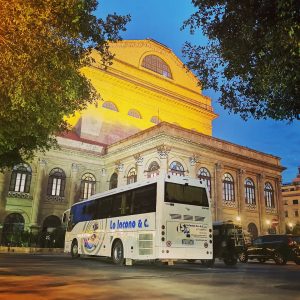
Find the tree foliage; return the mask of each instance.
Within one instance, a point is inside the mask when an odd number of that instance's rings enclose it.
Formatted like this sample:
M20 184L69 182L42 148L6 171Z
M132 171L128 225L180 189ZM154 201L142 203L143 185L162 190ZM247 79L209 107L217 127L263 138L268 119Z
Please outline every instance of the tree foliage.
M80 69L90 63L89 52L94 48L101 53L104 67L108 65L112 57L108 48L108 41L115 41L120 39L119 32L123 30L130 17L111 14L104 19L97 18L93 13L99 4L95 0L0 0L0 146L0 168L11 166L19 162L32 158L36 150L46 150L55 145L54 134L66 130L67 124L63 121L63 117L85 108L87 104L95 100L97 95L89 81L80 73Z
M193 45L189 43L185 44L183 51L188 60L187 66L196 73L205 88L210 88L222 92L219 101L222 106L232 112L240 114L242 118L246 119L251 116L255 118L271 118L279 120L291 120L299 119L300 109L300 98L299 87L300 83L299 68L300 62L299 58L300 50L300 2L295 0L254 0L232 1L198 0L191 0L197 10L189 19L184 22L183 28L188 27L193 34L199 27L209 40L207 45Z

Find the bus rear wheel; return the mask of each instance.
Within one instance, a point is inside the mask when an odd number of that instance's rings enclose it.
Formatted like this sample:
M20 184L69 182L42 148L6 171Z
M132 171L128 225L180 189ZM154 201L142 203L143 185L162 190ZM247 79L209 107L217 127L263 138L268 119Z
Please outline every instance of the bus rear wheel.
M124 263L124 251L122 242L119 240L117 240L114 244L112 250L112 260L114 264L119 265L123 265Z
M71 247L71 254L72 258L78 258L80 256L78 250L78 244L77 240L73 240Z

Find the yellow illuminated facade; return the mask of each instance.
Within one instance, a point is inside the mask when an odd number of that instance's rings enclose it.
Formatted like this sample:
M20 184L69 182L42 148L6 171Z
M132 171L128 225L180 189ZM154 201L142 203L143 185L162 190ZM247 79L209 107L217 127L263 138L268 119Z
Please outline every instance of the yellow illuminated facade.
M70 123L82 138L86 138L107 144L120 140L142 130L149 128L162 121L173 123L182 127L212 136L212 121L217 115L213 112L210 99L202 95L198 81L192 73L186 69L182 63L169 48L153 40L131 40L110 44L110 50L115 55L112 66L103 71L100 63L101 57L95 50L92 54L95 61L92 67L83 68L83 73L89 78L101 97L96 104L92 104L81 114L77 113L74 117L69 118ZM162 69L162 74L145 67L145 60L148 56L153 59L150 63L155 64L158 57L158 68L165 64L168 69L169 73ZM114 109L110 108L114 104Z

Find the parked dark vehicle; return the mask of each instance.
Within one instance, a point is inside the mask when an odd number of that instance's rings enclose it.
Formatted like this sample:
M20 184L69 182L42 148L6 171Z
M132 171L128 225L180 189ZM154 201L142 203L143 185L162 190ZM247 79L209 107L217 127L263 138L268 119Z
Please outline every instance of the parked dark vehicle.
M230 221L226 222L215 222L213 225L213 260L202 260L202 263L209 266L213 264L216 258L223 260L226 265L234 265L237 263L239 255L241 252L245 251L244 234L241 226L234 223Z
M287 263L287 261L293 261L299 265L300 263L300 236L290 235L265 235L257 238L253 241L252 245L247 247L246 251L240 256L240 260L244 262L255 259L262 263L268 260L274 260L277 265L283 265Z

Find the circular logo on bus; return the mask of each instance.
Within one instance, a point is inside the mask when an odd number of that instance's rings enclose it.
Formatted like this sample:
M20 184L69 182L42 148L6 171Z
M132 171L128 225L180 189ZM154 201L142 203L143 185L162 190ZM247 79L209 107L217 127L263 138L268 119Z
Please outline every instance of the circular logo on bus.
M166 244L167 247L171 247L172 243L171 241L167 241Z

